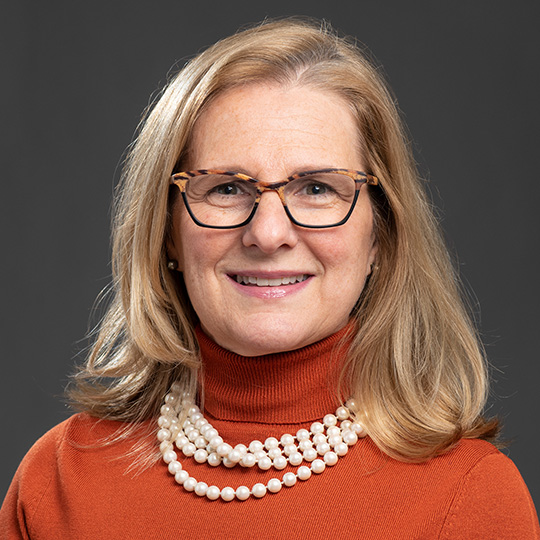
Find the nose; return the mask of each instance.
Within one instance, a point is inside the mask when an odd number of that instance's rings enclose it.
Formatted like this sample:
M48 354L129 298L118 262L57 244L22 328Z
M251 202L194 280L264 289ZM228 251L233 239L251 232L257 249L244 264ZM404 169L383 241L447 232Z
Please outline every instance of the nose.
M263 252L269 254L274 252L284 246L293 247L298 243L297 229L289 219L281 202L279 195L274 192L266 192L262 194L257 210L251 221L245 226L242 240L245 247L256 246Z

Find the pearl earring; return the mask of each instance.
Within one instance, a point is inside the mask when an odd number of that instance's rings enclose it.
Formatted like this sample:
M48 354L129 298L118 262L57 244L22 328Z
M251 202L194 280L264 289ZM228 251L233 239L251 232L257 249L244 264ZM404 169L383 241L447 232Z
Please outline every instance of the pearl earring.
M175 260L169 260L167 263L167 268L172 271L173 271L177 270L178 266L178 262Z

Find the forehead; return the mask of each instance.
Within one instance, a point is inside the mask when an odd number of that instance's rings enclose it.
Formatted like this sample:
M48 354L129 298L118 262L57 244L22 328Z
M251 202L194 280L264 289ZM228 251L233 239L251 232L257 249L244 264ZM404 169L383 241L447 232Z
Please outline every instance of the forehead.
M255 175L262 169L266 170L276 167L287 169L309 166L361 168L359 136L354 117L348 104L340 97L332 93L303 86L286 87L271 85L254 84L229 90L217 97L202 114L195 124L190 151L190 168L228 168L232 165L241 165Z

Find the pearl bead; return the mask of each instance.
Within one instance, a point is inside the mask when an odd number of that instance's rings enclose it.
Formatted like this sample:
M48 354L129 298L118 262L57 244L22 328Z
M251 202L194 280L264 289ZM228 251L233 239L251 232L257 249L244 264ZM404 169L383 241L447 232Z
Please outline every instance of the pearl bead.
M284 434L280 439L280 441L283 447L294 444L294 438L292 435L288 434Z
M298 441L300 441L304 439L308 439L310 435L309 431L305 429L301 429L297 431L296 437Z
M355 412L358 410L358 406L356 401L355 400L351 398L346 402L346 406L349 410L350 411Z
M283 482L285 486L290 487L294 486L296 484L297 478L295 474L291 472L289 472L284 474L283 478Z
M345 420L341 422L340 427L343 430L348 429L352 429L351 427L353 423L349 420Z
M262 470L267 470L271 468L272 466L272 460L266 456L258 460L258 467Z
M200 432L196 429L194 427L193 431L192 429L188 435L188 439L192 442L193 442L200 436Z
M336 414L337 418L341 421L343 421L345 420L349 417L349 413L348 409L342 406L337 409Z
M182 465L177 461L173 461L169 463L168 468L169 472L173 475L174 475L181 470L182 470Z
M311 470L315 473L318 474L322 473L325 469L326 465L324 461L320 459L316 459L312 462L311 466Z
M297 475L299 479L304 481L309 479L310 478L312 473L311 472L310 468L306 466L300 466L297 472Z
M221 497L224 501L228 502L232 501L235 497L235 492L233 488L229 487L226 487L221 490Z
M307 439L304 439L299 442L298 447L300 451L304 452L309 449L312 448L313 444L311 440Z
M363 425L357 422L354 422L351 427L352 431L356 433L359 437L363 437L367 434Z
M240 451L234 449L229 452L228 456L227 456L230 461L234 463L238 463L242 458L243 457Z
M316 449L318 454L323 456L328 452L330 452L331 448L329 444L325 442L317 445Z
M200 430L206 425L208 425L208 421L203 417L202 417L195 422L195 428L199 429Z
M182 447L182 451L185 456L189 457L193 456L197 449L193 443L187 443Z
M207 429L204 433L205 438L209 441L211 441L211 439L217 436L218 436L218 431L213 428Z
M207 443L206 439L202 436L200 436L196 438L194 442L195 446L200 449L204 449L206 447Z
M317 434L322 433L324 432L324 428L325 426L320 422L315 422L311 425L310 429L313 434Z
M341 431L339 427L333 426L334 427L330 427L327 431L327 436L330 437L335 436L339 436L341 435Z
M263 459L263 458L267 457L267 453L263 450L259 450L261 451L258 451L254 454L257 460Z
M250 467L254 466L256 462L256 458L253 454L249 453L244 456L240 462L240 464L244 467Z
M249 451L253 453L254 454L257 452L262 450L263 448L263 443L257 440L253 440L249 445Z
M277 456L279 457L274 458L273 463L274 468L278 470L280 470L284 469L287 465L287 460L286 458L282 456Z
M170 440L171 436L171 432L167 429L163 428L159 430L157 434L157 437L160 442L162 442L166 440Z
M242 456L246 455L248 450L246 445L242 444L237 444L234 448L234 450L239 451Z
M284 453L288 456L289 456L294 453L296 453L298 449L297 449L296 445L292 444L291 444L284 446Z
M161 442L159 447L162 454L166 451L172 449L173 449L172 443L169 441L164 441L162 442Z
M194 424L196 424L197 421L203 418L203 415L199 412L191 416L191 422Z
M196 484L197 486L197 481L195 478L191 477L188 478L188 479L184 481L183 486L187 491L194 491Z
M199 428L201 434L205 436L206 436L208 431L213 429L212 425L208 423Z
M277 448L279 444L279 441L274 437L270 437L266 439L264 445L267 450L271 450L273 448Z
M335 415L331 414L328 414L324 416L323 421L324 425L328 427L335 426L337 422L337 419Z
M236 496L239 500L243 501L249 498L250 494L250 489L245 486L239 486L235 492Z
M188 416L191 416L201 411L198 406L194 405L193 405L188 409Z
M168 464L172 462L177 460L177 453L172 450L168 450L163 454L163 458L164 462Z
M260 498L267 494L267 489L265 485L261 483L258 483L253 486L251 491L254 497Z
M334 450L337 455L341 457L342 456L346 455L348 451L348 445L342 442L335 446Z
M334 447L341 443L342 443L342 439L340 435L336 435L334 436L328 437L328 444L332 447Z
M349 431L343 434L343 441L349 446L355 445L358 440L358 438L357 434L351 431Z
M184 470L179 470L175 475L175 481L179 484L183 485L185 481L189 478L189 474Z
M237 463L232 461L227 457L223 457L222 460L223 465L228 468L233 468L236 464Z
M165 396L165 403L171 405L173 405L178 399L176 395L170 393Z
M193 456L196 462L199 463L204 463L206 462L208 458L208 454L206 450L202 449L197 449Z
M305 450L303 454L304 460L310 462L316 459L318 454L316 450L312 448L308 448L310 449Z
M223 444L223 439L219 436L213 436L209 441L210 446L217 450L218 447L222 444Z
M176 442L177 443L175 443L178 449L182 449L184 445L189 443L189 440L184 435L180 435L182 436L177 437Z
M316 447L319 444L328 442L327 441L327 438L325 434L321 433L317 433L313 438L313 443Z
M208 489L208 485L204 482L198 482L196 485L194 490L197 495L201 497L206 495Z
M280 480L276 478L272 478L268 483L267 486L268 490L272 493L277 493L281 490L282 486L282 484Z
M268 457L273 460L278 457L282 456L282 452L280 448L278 446L277 448L273 448L268 451Z
M169 416L170 415L174 412L173 408L169 405L163 405L160 410L161 415L165 416Z
M221 457L216 453L214 452L209 454L207 460L209 465L213 466L213 467L217 466L222 462Z
M295 452L289 456L289 463L294 466L298 466L303 460L303 456L299 452Z
M228 455L232 450L232 446L226 443L222 443L215 447L216 451L219 455L223 457L228 456Z
M213 485L209 487L208 488L206 492L206 497L210 500L217 500L220 496L220 491L218 487L214 485Z
M335 452L331 451L324 454L323 459L328 466L332 466L336 464L337 463L339 458L337 454Z
M160 416L160 417L158 420L158 426L162 428L169 428L171 424L171 420L168 418L164 416Z

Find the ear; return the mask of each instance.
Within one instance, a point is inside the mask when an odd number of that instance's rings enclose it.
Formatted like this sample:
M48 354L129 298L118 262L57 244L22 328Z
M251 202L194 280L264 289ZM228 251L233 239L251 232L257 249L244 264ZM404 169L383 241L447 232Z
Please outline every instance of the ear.
M173 207L173 213L170 228L166 235L165 243L167 260L176 262L176 266L175 270L182 272L184 267L182 244L180 230L180 221L175 204Z
M181 272L183 271L183 262L181 256L181 250L177 249L176 243L171 239L167 239L166 244L166 249L167 265L170 270L175 270ZM174 262L174 266L170 264Z
M378 244L376 240L374 239L368 258L366 272L366 276L370 275L372 272L375 265L376 267L376 262L378 250Z

